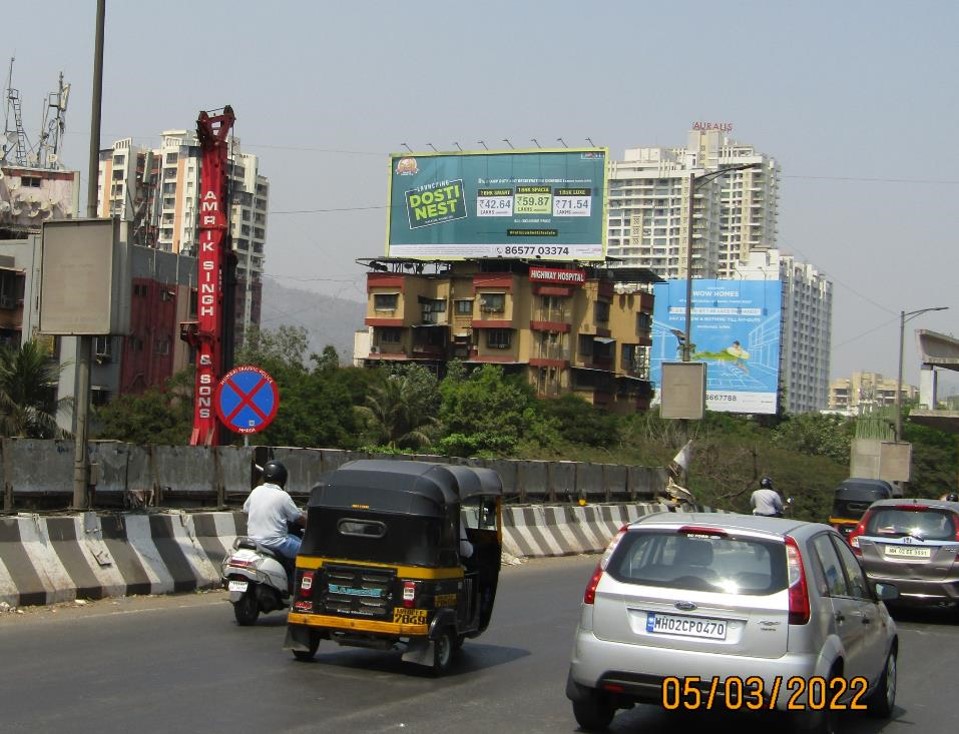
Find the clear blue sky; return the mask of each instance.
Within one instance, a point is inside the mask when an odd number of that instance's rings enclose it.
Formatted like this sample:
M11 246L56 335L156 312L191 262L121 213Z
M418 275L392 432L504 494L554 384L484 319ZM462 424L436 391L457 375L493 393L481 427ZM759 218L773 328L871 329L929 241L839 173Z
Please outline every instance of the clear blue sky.
M949 305L949 312L925 315L906 326L906 380L916 383L919 368L913 328L921 327L959 335L957 227L959 183L959 97L954 77L959 69L959 2L938 0L904 3L887 0L672 2L532 2L489 0L483 3L389 2L126 2L107 0L102 145L130 135L143 145L156 145L163 129L193 128L198 111L232 105L238 118L235 130L245 150L257 154L272 187L266 272L283 284L363 300L365 272L353 260L383 254L388 153L407 143L414 149L478 148L478 139L495 148L507 137L518 147L593 140L619 158L628 146L682 146L693 121L731 121L735 138L779 159L782 169L778 246L825 271L834 283L832 375L841 376L863 368L896 377L900 311ZM14 85L22 94L27 133L35 141L46 93L54 90L59 70L72 85L63 160L86 175L96 0L48 0L4 7L3 72L15 54ZM956 391L959 379L944 379L948 391Z

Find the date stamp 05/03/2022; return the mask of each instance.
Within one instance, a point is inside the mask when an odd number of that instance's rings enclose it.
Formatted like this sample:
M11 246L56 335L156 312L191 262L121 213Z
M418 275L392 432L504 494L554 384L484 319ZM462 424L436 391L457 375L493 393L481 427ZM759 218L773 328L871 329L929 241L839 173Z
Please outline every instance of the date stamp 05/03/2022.
M680 677L671 676L664 679L662 687L662 705L667 710L771 710L776 708L781 696L785 696L784 709L792 711L822 710L841 711L865 710L868 682L864 677L846 678L838 677L826 678L818 676L808 677L796 676L790 677L776 676L768 681L759 676L741 677L737 676L702 678L696 676Z

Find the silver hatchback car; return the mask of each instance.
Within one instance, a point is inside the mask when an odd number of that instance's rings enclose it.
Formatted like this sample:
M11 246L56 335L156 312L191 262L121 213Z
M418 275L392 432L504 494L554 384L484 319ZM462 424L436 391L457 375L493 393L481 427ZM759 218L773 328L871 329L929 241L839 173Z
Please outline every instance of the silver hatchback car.
M578 724L585 730L605 730L618 709L651 702L669 709L788 710L797 732L836 732L840 711L867 710L879 716L890 717L895 702L898 643L897 629L883 602L899 595L894 585L870 584L847 543L829 526L784 519L713 513L664 513L648 516L623 528L610 543L587 586L573 648L566 692Z

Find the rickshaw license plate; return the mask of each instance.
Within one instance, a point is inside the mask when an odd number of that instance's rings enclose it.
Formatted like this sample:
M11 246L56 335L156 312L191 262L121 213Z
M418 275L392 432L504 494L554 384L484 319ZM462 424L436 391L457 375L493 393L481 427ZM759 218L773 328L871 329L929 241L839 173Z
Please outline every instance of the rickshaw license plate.
M394 608L393 615L393 623L402 624L425 624L427 621L427 610L421 609Z

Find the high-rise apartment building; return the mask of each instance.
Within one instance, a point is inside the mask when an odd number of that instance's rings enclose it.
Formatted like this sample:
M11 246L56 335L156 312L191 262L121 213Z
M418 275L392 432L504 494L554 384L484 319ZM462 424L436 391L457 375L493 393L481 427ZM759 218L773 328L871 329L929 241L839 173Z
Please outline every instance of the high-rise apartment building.
M690 225L692 229L692 275L698 278L731 278L739 262L747 259L751 251L776 247L779 168L775 160L750 146L737 143L727 137L727 131L700 124L690 134L685 148L638 148L625 150L625 160L611 162L609 176L609 204L608 255L626 266L648 268L664 279L685 278ZM756 166L719 175L709 175L727 168L752 164ZM690 223L690 196L693 203Z
M132 243L175 253L195 256L198 233L197 224L201 155L195 132L183 130L172 130L162 133L160 147L151 149L134 146L131 138L120 139L99 155L98 210L100 216L116 216L131 223ZM263 267L269 192L269 181L258 172L258 156L241 152L239 140L232 139L230 155L230 228L233 250L237 258L236 321L236 344L241 344L246 330L260 321Z
M781 282L782 297L780 347L780 382L783 402L787 411L792 414L824 410L828 404L831 339L832 283L812 266L774 249L751 252L746 261L736 264L733 278L777 280Z

